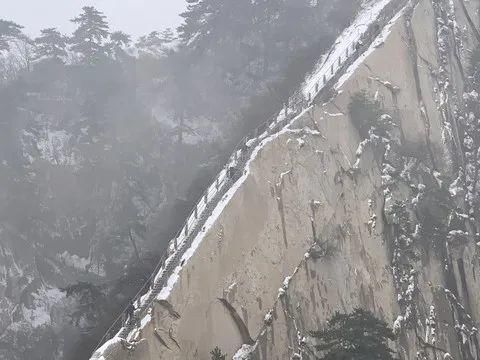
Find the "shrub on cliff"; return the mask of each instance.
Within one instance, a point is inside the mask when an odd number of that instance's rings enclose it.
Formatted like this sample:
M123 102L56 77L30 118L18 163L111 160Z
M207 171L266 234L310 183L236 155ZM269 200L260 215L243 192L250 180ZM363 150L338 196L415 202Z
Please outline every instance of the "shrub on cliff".
M360 309L356 309L351 313L347 314L335 313L333 317L328 321L328 326L324 329L310 332L310 334L316 341L315 349L318 353L318 358L324 360L372 360L376 359L381 360L386 360L393 359L393 352L388 345L388 340L394 340L394 335L392 331L386 323L376 318L371 312Z
M372 126L374 126L382 114L380 103L378 101L370 99L365 91L361 91L353 95L349 104L348 107L350 118L356 128L359 132L362 139L368 138L368 132Z
M225 360L226 358L226 354L223 354L219 347L215 347L211 352L211 360Z

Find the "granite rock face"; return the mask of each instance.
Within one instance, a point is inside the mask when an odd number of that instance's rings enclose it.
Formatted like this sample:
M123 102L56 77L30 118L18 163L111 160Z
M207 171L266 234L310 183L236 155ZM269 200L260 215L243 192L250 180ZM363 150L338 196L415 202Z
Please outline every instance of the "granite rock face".
M369 309L393 327L398 340L392 345L402 359L480 359L477 329L480 318L480 286L476 279L479 270L478 161L480 119L474 109L479 100L469 75L470 54L478 45L479 2L457 0L419 0L409 2L385 28L368 51L346 70L328 99L320 98L285 129L264 141L249 164L248 170L227 196L212 226L206 228L196 252L183 267L166 300L156 302L140 330L130 338L130 343L114 340L93 356L110 360L137 359L209 359L211 350L216 346L237 359L313 359L308 331L318 329L336 311L347 312L358 306Z

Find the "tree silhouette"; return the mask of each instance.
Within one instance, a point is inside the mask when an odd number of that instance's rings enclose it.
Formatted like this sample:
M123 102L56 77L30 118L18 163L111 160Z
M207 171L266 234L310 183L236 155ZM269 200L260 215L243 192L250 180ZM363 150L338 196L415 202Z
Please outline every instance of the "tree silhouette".
M161 32L154 31L149 34L145 36L140 37L136 45L141 52L153 55L154 56L159 57L163 56L167 54L169 49L168 45L172 43L175 39L175 36L173 32L169 27Z
M41 35L35 39L35 46L36 58L39 59L45 58L50 59L61 60L67 56L66 48L67 46L67 41L66 37L61 34L56 28L49 28L41 30Z
M116 31L112 33L111 32L110 38L112 43L116 46L120 48L128 47L131 42L131 36L121 31Z
M394 335L391 329L382 321L376 318L371 312L360 309L355 309L352 313L346 314L336 313L329 321L326 329L310 332L310 335L315 338L318 342L314 347L321 356L318 358L324 360L388 360L393 359L393 352L388 346L388 340L394 340Z
M71 39L71 49L76 52L82 54L84 62L92 65L108 55L108 47L104 44L109 35L109 26L103 13L90 6L86 6L82 8L83 12L77 17L70 21L78 25Z
M10 39L20 37L22 33L21 30L23 27L11 21L0 19L0 51L9 50L9 46L8 42Z
M131 36L121 31L115 31L110 34L110 43L111 49L110 49L116 59L120 58L126 54L125 49L126 48L131 44Z

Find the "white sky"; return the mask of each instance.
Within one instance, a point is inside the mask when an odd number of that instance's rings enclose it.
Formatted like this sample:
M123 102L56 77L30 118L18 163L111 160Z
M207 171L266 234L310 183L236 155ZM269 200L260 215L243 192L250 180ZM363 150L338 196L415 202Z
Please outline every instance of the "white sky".
M137 37L155 30L161 30L167 27L175 28L182 21L178 15L186 8L186 0L0 0L0 18L14 21L25 27L24 32L31 36L36 36L41 28L56 27L62 32L68 34L74 29L74 25L68 21L81 12L81 8L86 5L92 5L105 14L112 30L121 30Z

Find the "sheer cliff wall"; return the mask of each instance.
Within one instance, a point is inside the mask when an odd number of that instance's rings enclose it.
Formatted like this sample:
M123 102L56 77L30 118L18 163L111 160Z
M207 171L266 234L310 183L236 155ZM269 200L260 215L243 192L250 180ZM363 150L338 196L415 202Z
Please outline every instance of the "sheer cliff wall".
M422 236L416 231L424 219L420 212L444 211L432 194L448 189L457 177L459 169L466 161L462 143L464 127L457 118L465 97L468 50L479 46L460 2L421 0L406 7L382 33L371 48L349 68L337 85L337 92L326 102L318 101L280 133L266 140L254 155L245 174L230 191L201 235L202 239L194 254L184 265L166 301L156 301L149 318L135 337L138 342L133 345L114 341L103 350L104 359L210 359L210 351L217 345L231 357L241 346L252 359L314 358L308 350L308 330L319 329L335 311L347 312L356 307L367 308L394 327L399 338L393 346L402 359L416 359L419 353L425 359L443 358L447 352L455 359L480 358L475 325L480 319L480 284L476 281L479 265L474 218L467 221L464 241L451 241L453 235L429 234L424 223ZM390 138L379 145L370 144L358 152L362 138L348 109L353 97L360 92L377 102L396 124L395 140ZM406 203L412 240L408 245L417 256L398 260L403 250L398 238L402 220L391 210L393 201ZM446 202L460 214L467 213L465 201L454 193ZM477 25L479 2L464 3L468 13Z

